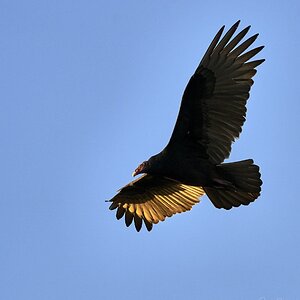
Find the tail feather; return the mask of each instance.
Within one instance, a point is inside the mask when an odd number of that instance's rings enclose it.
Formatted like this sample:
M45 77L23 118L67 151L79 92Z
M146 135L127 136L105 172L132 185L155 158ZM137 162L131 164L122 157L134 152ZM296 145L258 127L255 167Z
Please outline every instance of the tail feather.
M230 209L233 207L237 207L241 205L248 205L252 202L257 199L260 194L262 182L261 177L258 166L254 164L252 159L237 162L221 164L217 166L224 179L232 183L232 185L222 188L218 187L203 187L206 193L216 208L221 208Z

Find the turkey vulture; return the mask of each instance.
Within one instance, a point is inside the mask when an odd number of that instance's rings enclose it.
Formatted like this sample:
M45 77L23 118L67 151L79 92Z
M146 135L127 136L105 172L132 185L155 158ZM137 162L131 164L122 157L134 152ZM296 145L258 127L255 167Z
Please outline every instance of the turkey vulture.
M149 232L153 225L174 214L190 210L194 204L199 203L199 197L206 193L213 204L216 208L223 208L227 210L242 205L247 205L257 199L260 194L262 182L260 178L259 168L251 159L230 163L223 163L224 159L228 158L231 150L231 145L241 132L246 114L246 104L253 81L251 78L256 74L255 68L262 63L264 59L248 61L262 50L263 46L258 47L248 51L249 46L256 40L258 33L240 43L249 30L250 25L233 37L241 21L237 21L221 39L224 25L218 32L208 48L195 72L190 79L184 92L178 117L169 142L163 150L138 166L133 173L133 176L143 173L143 175L119 190L118 194L111 199L110 210L117 209L116 216L118 220L125 215L125 222L128 227L134 220L136 230L140 231L143 222Z

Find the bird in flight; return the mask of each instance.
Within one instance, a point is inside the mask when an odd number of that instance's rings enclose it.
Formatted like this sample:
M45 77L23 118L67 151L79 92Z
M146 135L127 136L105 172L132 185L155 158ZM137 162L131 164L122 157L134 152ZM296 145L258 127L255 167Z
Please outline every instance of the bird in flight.
M153 225L175 214L190 210L194 204L199 203L199 197L206 194L216 208L223 208L227 210L242 205L247 205L257 199L260 194L262 182L258 166L251 159L223 164L224 159L228 158L231 150L231 145L241 132L246 117L246 103L249 97L249 91L254 82L252 78L256 73L256 67L262 63L264 59L250 60L262 50L263 46L248 50L259 34L256 34L241 42L248 32L250 25L234 36L240 22L239 20L222 37L224 26L219 30L208 48L195 72L190 79L183 94L181 105L173 133L166 147L160 152L138 166L132 175L144 174L120 189L116 196L109 200L111 210L117 209L116 214L117 220L125 216L126 227L134 222L137 231L140 231L143 223L150 232Z

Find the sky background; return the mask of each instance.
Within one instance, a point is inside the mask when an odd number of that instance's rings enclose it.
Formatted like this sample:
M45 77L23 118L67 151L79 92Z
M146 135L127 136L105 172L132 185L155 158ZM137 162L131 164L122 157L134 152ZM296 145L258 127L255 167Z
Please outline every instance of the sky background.
M0 221L0 298L5 300L150 299L234 299L280 300L300 299L299 182L299 54L300 50L299 1L83 1L23 1L1 0L0 5ZM261 33L255 45L267 46L258 57L267 59L258 69L248 106L247 120L240 138L234 145L229 162L252 157L261 168L264 183L261 197L253 204L228 211L215 209L206 196L189 212L175 216L155 226L151 234L144 230L139 233L117 220L104 201L111 198L120 187L132 180L131 173L139 163L161 150L168 141L175 122L184 88L217 30L224 24L228 29L238 18L242 20L240 28L252 25L250 34Z

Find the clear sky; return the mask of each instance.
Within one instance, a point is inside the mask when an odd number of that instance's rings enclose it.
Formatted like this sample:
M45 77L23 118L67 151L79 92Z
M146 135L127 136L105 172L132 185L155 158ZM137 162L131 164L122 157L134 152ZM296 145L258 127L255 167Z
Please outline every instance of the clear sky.
M24 1L2 0L0 4L0 155L0 238L0 298L5 300L126 299L237 299L279 300L300 299L299 194L299 50L299 1L89 1ZM113 197L117 190L132 179L131 173L139 163L161 150L168 141L175 122L183 90L214 35L223 24L228 28L238 19L242 19L241 28L252 24L250 34L261 33L255 45L267 46L258 57L267 59L258 69L248 106L247 120L240 138L234 145L230 161L252 158L260 165L264 183L261 197L253 204L228 211L215 209L206 196L189 212L175 216L155 226L151 234L144 230L139 233L117 220L104 201Z

